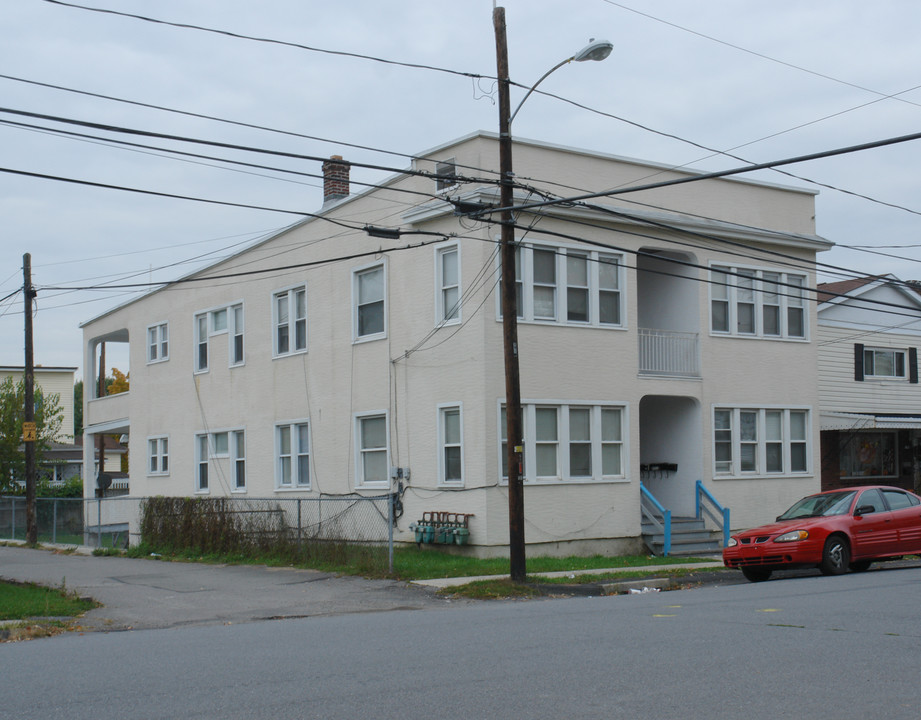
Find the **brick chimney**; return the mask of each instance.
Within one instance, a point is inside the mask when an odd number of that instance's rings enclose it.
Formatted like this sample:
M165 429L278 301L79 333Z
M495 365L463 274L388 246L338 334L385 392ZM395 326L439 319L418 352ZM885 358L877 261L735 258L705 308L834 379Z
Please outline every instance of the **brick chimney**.
M339 155L332 155L329 160L323 163L324 193L323 197L324 205L348 197L350 193L349 181L350 171L350 165Z

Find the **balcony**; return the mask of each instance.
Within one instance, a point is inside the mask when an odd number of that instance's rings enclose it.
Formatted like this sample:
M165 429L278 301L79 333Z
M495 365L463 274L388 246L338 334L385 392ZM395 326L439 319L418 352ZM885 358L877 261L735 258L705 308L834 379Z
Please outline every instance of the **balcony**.
M698 333L679 332L640 328L638 332L639 336L639 373L643 375L700 378L699 343Z

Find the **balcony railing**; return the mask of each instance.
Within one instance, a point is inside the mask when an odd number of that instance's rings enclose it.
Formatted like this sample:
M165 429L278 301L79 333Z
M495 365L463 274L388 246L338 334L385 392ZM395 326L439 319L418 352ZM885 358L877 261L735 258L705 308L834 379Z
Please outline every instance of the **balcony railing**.
M677 332L639 328L639 370L641 374L683 377L700 377L699 348L698 333Z

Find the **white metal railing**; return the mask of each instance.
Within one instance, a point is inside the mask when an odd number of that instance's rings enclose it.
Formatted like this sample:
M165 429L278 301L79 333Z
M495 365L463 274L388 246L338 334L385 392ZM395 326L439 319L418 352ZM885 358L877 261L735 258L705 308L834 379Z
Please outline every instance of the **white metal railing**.
M688 377L700 377L699 350L699 337L697 333L677 332L640 328L638 332L639 336L639 373L648 374Z

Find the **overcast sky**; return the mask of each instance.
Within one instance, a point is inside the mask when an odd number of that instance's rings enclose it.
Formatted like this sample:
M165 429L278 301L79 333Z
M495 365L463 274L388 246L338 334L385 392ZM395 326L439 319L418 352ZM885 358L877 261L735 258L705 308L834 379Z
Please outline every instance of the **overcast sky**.
M342 155L349 160L403 168L411 155L477 130L497 130L495 84L458 73L496 75L492 0L260 0L84 0L84 5L279 42L264 42L104 13L42 0L2 0L0 59L0 298L22 286L22 254L31 252L34 284L39 288L34 334L36 364L82 366L81 323L132 297L127 289L60 291L53 288L174 279L298 218L289 214L154 197L9 173L13 171L287 210L316 211L323 202L319 179L173 157L35 130L40 127L121 139L318 174L319 164L113 134L7 112L12 110L316 156ZM598 112L535 94L515 120L516 136L709 171L745 165L694 145L730 152L753 164L921 132L921 4L912 0L773 0L769 3L737 0L505 0L511 79L526 86L595 37L610 39L615 50L605 62L564 66L540 87ZM769 170L744 177L817 189L817 232L838 245L819 261L857 272L921 279L921 199L918 192L921 142L912 142L786 167L787 172L837 188L820 187ZM22 295L0 302L0 366L24 364ZM313 139L243 127L52 88L38 83L306 135ZM322 51L356 54L435 68L413 68ZM352 180L374 182L387 175L353 168Z

